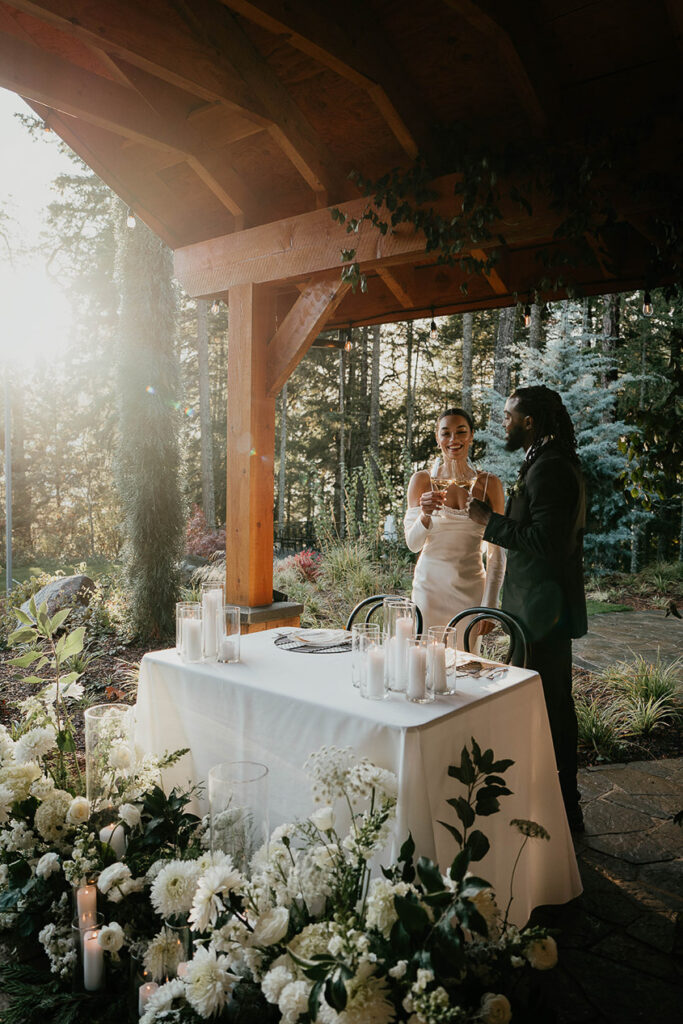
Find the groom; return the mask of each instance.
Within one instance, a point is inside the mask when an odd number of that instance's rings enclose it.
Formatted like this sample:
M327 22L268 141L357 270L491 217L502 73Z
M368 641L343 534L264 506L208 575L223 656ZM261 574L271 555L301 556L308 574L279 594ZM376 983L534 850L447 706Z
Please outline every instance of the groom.
M470 519L485 526L484 539L508 549L507 564L503 587L502 608L520 619L530 640L527 663L541 676L564 802L571 829L584 831L577 787L577 722L572 696L572 668L571 639L585 634L587 625L583 578L583 536L585 528L585 491L577 454L573 425L559 394L543 385L517 388L505 403L504 421L507 451L525 450L525 458L517 480L509 494L504 516L492 512L485 504L473 498L468 505Z

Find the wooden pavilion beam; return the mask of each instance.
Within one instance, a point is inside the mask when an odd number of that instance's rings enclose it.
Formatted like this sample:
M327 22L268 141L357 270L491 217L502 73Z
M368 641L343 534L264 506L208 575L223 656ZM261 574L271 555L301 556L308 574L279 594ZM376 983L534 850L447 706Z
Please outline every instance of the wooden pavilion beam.
M430 145L424 128L432 119L425 110L425 103L407 74L406 68L382 57L373 34L362 32L350 35L342 18L335 18L331 9L309 0L220 0L225 6L274 34L284 36L289 44L364 90L375 104L404 151L413 160L421 150L424 154ZM346 21L362 24L363 14L359 4L347 2L342 10Z
M267 393L271 398L277 394L308 350L351 286L341 281L340 274L336 272L310 283L306 286L269 343L267 350Z

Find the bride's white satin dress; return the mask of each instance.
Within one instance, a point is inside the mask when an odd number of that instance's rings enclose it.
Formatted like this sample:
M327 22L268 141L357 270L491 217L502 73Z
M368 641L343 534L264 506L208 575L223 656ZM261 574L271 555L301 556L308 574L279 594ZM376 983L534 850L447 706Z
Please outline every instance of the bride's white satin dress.
M496 608L505 569L506 558L504 548L483 541L484 526L476 524L460 510L444 507L432 517L429 529L422 524L420 507L407 508L404 520L406 544L412 552L421 552L415 568L411 599L419 606L423 616L423 630L425 634L430 626L443 626L461 611L469 607L482 606ZM457 646L463 649L463 635L469 619L459 622L457 629ZM481 556L486 552L486 570ZM473 651L478 650L478 643L470 645Z

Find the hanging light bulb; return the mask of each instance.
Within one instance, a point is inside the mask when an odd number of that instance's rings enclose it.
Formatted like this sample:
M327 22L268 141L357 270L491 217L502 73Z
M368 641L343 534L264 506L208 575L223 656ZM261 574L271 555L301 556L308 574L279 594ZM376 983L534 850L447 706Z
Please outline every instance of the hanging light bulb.
M430 333L429 338L431 342L436 342L438 339L438 331L436 323L434 317L434 309L432 306L432 318L430 326Z
M644 293L642 310L644 315L649 316L653 316L653 305L650 292L646 290Z
M126 224L129 229L134 229L136 226L136 218L132 207L129 207L127 214Z
M524 308L524 327L527 328L531 325L531 307L529 303L527 303Z
M220 306L218 298L214 298L213 302L211 306L211 314L216 315L219 311Z
M349 325L345 342L343 348L345 352L349 352L353 349L352 331L352 327L350 323Z
M53 133L51 128L47 122L44 122L43 126L43 130L45 134L49 134Z

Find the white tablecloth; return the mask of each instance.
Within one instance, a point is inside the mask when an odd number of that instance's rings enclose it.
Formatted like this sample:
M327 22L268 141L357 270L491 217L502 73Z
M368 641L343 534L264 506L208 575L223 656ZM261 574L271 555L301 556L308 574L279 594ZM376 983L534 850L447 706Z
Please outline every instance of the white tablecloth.
M445 871L457 850L453 839L438 820L459 824L446 800L462 794L461 784L447 775L448 764L459 764L462 747L474 737L483 750L491 746L497 758L512 758L516 763L504 774L513 795L501 798L501 812L476 821L491 843L491 851L472 868L495 886L500 906L506 906L512 868L522 837L508 825L512 818L530 819L544 825L552 840L529 840L516 872L511 920L522 926L536 905L564 903L581 893L581 884L562 801L540 678L530 671L512 667L502 680L462 679L460 693L419 706L394 693L384 702L365 701L350 682L350 654L301 654L277 648L274 630L242 636L241 664L183 664L174 650L147 654L141 664L136 714L136 740L139 750L158 754L189 746L190 754L164 775L165 786L206 780L210 766L224 761L256 760L270 767L270 827L311 813L310 785L301 767L309 754L324 745L349 746L378 765L398 773L399 787L394 855L410 829L419 854L436 859Z

